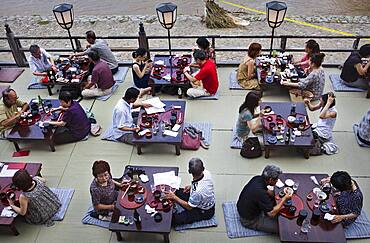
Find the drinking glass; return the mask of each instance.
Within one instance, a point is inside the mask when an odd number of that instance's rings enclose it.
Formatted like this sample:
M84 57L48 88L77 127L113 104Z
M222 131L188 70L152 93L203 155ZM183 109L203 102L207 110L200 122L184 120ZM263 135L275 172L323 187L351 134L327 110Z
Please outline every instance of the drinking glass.
M150 186L152 194L153 193L155 193L153 192L157 189L156 188L152 183Z
M164 192L166 188L167 187L163 184L160 185L160 189L163 193Z
M309 220L305 219L302 223L302 225L300 229L302 233L306 233L305 234L309 232L310 227L311 228Z
M318 208L320 204L320 201L319 200L315 200L314 205L315 208Z
M294 186L292 187L294 191L298 191L297 190L299 186L299 182L295 181L296 182L292 185Z

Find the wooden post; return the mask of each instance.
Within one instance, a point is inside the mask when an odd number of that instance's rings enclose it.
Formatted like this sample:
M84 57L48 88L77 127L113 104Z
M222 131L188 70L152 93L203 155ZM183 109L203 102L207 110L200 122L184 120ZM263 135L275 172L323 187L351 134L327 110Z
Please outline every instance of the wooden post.
M280 49L281 47L281 52L285 52L287 43L287 37L286 36L282 36L281 38Z
M138 37L139 47L141 48L145 48L148 52L148 58L150 58L150 52L149 45L145 30L142 21L139 25L139 39Z
M77 38L74 39L75 43L76 51L82 52L83 51L80 40Z
M360 38L356 38L354 41L352 48L355 50L359 49L358 48L359 42L360 42Z
M16 63L19 67L27 67L28 65L27 58L26 58L20 42L19 39L15 38L15 36L8 24L5 24L6 35L8 40L8 43L12 52L13 57Z

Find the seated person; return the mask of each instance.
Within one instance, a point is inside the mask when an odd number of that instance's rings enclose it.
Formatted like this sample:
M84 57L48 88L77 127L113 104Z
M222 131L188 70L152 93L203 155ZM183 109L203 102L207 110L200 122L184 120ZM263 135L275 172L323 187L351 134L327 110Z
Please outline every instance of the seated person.
M260 176L254 176L243 189L239 197L237 204L237 209L240 216L241 225L251 229L272 233L278 233L278 222L277 217L285 202L290 199L292 195L286 194L276 206L274 191L269 189L268 186L275 186L279 176L282 172L280 168L274 165L267 165Z
M106 216L111 216L114 209L118 194L118 190L116 190L116 186L118 188L122 187L122 184L112 179L109 164L105 161L99 160L95 161L92 167L92 173L94 178L90 186L90 193L92 202L94 209L90 216L104 220L111 220Z
M300 78L307 76L307 75L310 71L310 62L309 64L310 57L312 54L316 54L320 53L320 47L318 43L315 40L311 39L306 42L305 43L305 50L306 54L304 55L300 61L294 62L294 66L295 65Z
M15 187L21 191L19 198L19 207L14 204L15 202L14 200L8 199L9 205L14 211L20 215L24 216L27 223L40 225L45 224L49 226L53 225L52 217L58 212L61 206L61 203L57 195L52 192L45 184L45 179L37 176L31 177L29 173L26 170L22 169L16 172L12 178L12 182Z
M244 102L239 108L239 114L238 119L236 125L236 134L239 139L239 140L243 141L247 139L251 131L254 133L258 132L262 129L262 125L261 118L259 114L255 114L255 110L259 105L261 99L261 95L259 93L255 92L252 91L247 94Z
M370 60L366 65L362 66L362 58L370 58L370 44L366 44L361 47L359 51L353 51L349 57L348 57L343 66L340 77L344 81L346 85L357 88L368 89L369 85L369 81L365 77L369 69L370 65Z
M289 92L297 97L300 96L304 99L305 98L316 100L320 99L324 89L325 81L325 72L321 65L325 56L325 53L319 53L317 54L312 54L309 61L310 65L310 69L311 71L307 77L299 80L299 82L295 83L287 81L282 81L282 85L292 88Z
M210 172L204 168L203 163L199 158L192 158L189 162L189 167L188 171L192 176L193 181L191 185L187 186L176 191L176 193L170 192L165 192L165 198L171 200L175 202L185 209L182 213L173 213L173 223L176 227L176 225L190 224L198 221L211 219L215 213L215 203L214 186L212 178Z
M16 125L20 118L21 114L28 110L29 109L29 105L25 102L22 101L18 99L18 97L16 93L13 89L8 88L2 92L2 97L3 95L2 101L0 104L0 138L6 138L6 137L10 132L12 128ZM17 110L20 108L22 110Z
M314 138L319 140L321 145L329 141L333 141L333 130L336 120L337 115L337 111L335 107L335 97L334 93L330 92L321 96L320 102L316 105L312 105L308 99L303 100L307 105L310 111L315 111L321 109L318 122L312 126L313 134Z
M56 144L60 144L76 142L81 140L88 136L91 128L91 124L89 119L88 119L84 110L79 103L73 100L70 91L64 91L59 94L60 107L58 108L52 109L52 112L61 111L63 114L61 121L53 121L43 122L57 127L53 135L52 139Z
M91 77L85 85L81 93L82 97L95 97L104 96L112 93L112 87L114 86L115 82L112 74L107 63L101 61L99 54L95 51L91 51L87 53L89 58L94 64L94 66Z
M237 79L240 86L245 89L255 89L259 90L260 86L257 79L256 70L256 58L260 55L262 46L258 43L251 43L248 49L248 53L245 57L243 61L239 66L237 70Z
M141 91L136 88L132 87L126 90L124 97L118 101L113 111L113 128L112 132L107 136L114 139L128 144L132 144L133 135L141 129L136 125L136 123L132 115L132 108L142 107L147 108L151 106L148 104L144 104L137 99L142 97L146 93L150 92L151 88L142 89Z
M184 69L184 74L190 82L190 84L193 86L187 90L187 96L195 98L205 96L211 96L216 94L219 85L218 80L216 66L214 62L208 59L206 59L206 55L204 51L200 50L194 50L193 56L196 62L200 66L200 70L194 77L189 74L189 69L187 68ZM202 85L200 86L198 81L202 81Z
M321 184L331 183L331 185L338 191L334 195L338 214L334 216L334 219L330 222L337 223L341 222L343 226L348 226L354 222L361 213L363 205L363 195L356 181L353 180L347 172L343 171L336 171L331 177L325 178L321 180Z
M146 49L142 48L138 48L137 50L132 53L133 61L132 70L133 80L136 87L141 88L147 88L148 86L148 82L150 78L150 72L152 67L152 63L151 60L147 60L148 56L146 55L148 54Z
M207 38L203 37L199 37L196 41L198 48L206 53L206 59L209 59L215 62L216 62L215 57L215 53L214 49L210 46L210 43ZM194 67L198 67L199 69L199 65L197 64L192 64L189 66ZM195 49L196 48L193 48L193 52Z
M48 71L52 69L55 73L57 70L54 64L54 61L51 55L37 45L31 45L29 49L30 55L28 59L29 66L33 74L32 75L45 77L48 76Z
M113 75L118 72L118 62L115 57L113 53L109 47L107 42L104 40L100 39L96 39L96 36L94 32L90 30L86 32L86 39L89 44L87 45L87 49L83 52L74 54L69 57L72 58L76 56L82 56L86 55L92 50L96 51L99 55L102 60L107 63Z
M356 135L361 142L365 144L370 146L370 109L369 109L360 122L358 126L358 132Z

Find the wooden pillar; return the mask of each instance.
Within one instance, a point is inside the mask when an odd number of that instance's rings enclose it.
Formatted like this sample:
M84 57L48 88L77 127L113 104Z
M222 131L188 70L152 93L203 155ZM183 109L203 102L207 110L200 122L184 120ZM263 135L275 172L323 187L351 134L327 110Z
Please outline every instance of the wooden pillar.
M139 36L138 40L139 44L138 42L140 48L145 48L148 52L148 58L150 58L150 53L149 44L144 27L142 21L139 25Z
M10 28L8 24L5 24L6 35L7 37L8 43L12 52L13 57L16 63L19 67L27 67L28 65L27 58L26 58L20 42L19 39L16 38L14 34Z

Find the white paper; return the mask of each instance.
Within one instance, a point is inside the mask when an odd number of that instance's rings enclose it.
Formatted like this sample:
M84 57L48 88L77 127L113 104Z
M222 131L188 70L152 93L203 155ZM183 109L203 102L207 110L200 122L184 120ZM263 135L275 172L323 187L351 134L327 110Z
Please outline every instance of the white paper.
M333 220L335 215L329 214L331 213L327 213L324 215L324 219L328 220L329 221Z
M267 184L267 189L271 191L274 191L274 186L268 185Z
M175 124L173 128L172 127L172 131L177 132L178 132L178 130L182 127L178 124Z
M160 97L156 97L152 98L142 101L142 103L147 104L153 105L152 106L157 108L161 108L165 107L165 104L158 98Z
M284 185L284 184L279 178L276 184L276 185L278 188L282 188Z
M161 113L165 112L165 109L163 108L149 107L150 108L145 108L146 113L150 115L150 114Z
M161 185L163 185L162 184L171 186L173 188L179 189L181 182L181 178L177 176L176 176L174 171L168 171L170 172L157 173L153 174L154 186Z
M8 165L4 165L0 173L0 177L13 177L14 175L18 170L19 169L8 169Z
M150 132L150 130L148 129L144 129L144 130L138 133L138 135L143 136L144 135L148 132Z
M315 183L313 184L319 185L319 184L315 176L310 176L310 179Z
M5 207L1 213L1 217L16 217L18 214L14 211L13 210L10 206L6 207Z
M162 133L165 135L173 137L177 137L178 136L178 132L175 132L170 130L166 130Z

